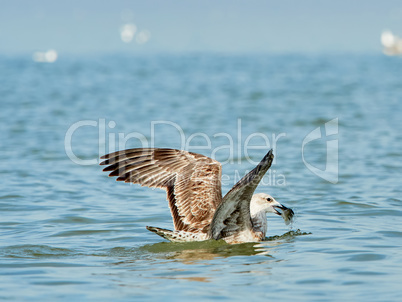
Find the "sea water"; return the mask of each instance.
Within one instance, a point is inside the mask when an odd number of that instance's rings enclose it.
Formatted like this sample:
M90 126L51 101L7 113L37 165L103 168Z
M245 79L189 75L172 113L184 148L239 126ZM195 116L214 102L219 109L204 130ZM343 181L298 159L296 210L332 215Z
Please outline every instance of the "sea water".
M401 205L402 149L402 62L400 58L366 54L318 55L226 55L222 54L138 55L111 54L95 56L61 56L55 63L36 63L28 56L0 57L0 176L0 300L56 301L89 300L194 301L214 300L241 301L245 299L287 301L400 301L402 272L402 209ZM165 191L113 181L99 166L99 156L119 149L136 147L164 147L185 149L212 157L222 162L222 192L226 192L273 147L276 160L256 192L267 192L295 211L295 221L287 227L279 215L268 215L268 238L265 242L230 245L217 241L172 244L145 229L147 225L173 229Z

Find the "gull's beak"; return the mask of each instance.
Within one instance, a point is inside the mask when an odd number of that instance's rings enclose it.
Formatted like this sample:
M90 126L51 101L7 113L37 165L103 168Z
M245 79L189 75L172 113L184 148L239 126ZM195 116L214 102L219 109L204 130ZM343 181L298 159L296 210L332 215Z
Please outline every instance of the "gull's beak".
M277 205L273 207L275 211L275 214L282 216L282 217L284 220L286 225L288 225L291 221L293 218L294 214L293 210L283 205ZM280 211L277 210L279 209Z
M273 207L275 211L275 214L280 215L282 215L283 211L290 210L293 214L293 211L289 208L288 208L285 206L281 204L279 205L274 205ZM280 210L282 211L278 211L278 209Z

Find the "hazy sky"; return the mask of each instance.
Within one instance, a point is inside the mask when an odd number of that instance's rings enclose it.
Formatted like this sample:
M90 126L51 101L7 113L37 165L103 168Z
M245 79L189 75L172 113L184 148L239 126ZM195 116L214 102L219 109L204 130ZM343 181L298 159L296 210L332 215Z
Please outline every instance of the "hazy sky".
M178 1L162 0L125 1L121 0L110 1L92 0L70 1L42 0L0 0L0 53L30 53L40 50L55 49L60 53L85 53L122 51L139 52L175 52L198 51L229 52L322 52L330 51L341 52L381 52L380 35L384 29L388 29L402 36L402 0L384 0L380 1L364 0L289 0L273 1L247 0L240 1L230 0L182 0ZM130 43L123 43L120 31L125 23L136 24L137 31Z

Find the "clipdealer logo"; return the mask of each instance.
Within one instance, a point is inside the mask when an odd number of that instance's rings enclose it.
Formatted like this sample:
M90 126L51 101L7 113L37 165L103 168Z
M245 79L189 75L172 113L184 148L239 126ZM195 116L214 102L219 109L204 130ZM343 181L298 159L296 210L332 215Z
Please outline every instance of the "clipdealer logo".
M313 173L323 179L329 182L334 184L338 183L338 155L339 143L337 135L339 134L338 117L325 123L324 127L318 127L309 133L304 139L302 143L302 158L303 162L308 169ZM325 147L326 156L325 169L320 169L308 162L305 158L305 154L304 150L307 145L312 142L324 138L326 139L326 149ZM326 134L322 136L322 132Z
M81 120L71 125L66 132L64 142L66 154L73 163L80 165L98 165L100 156L119 150L126 150L128 144L144 148L152 147L158 147L155 141L162 136L170 135L171 141L180 142L180 149L190 151L204 150L203 154L214 159L218 156L222 165L229 164L240 164L245 158L252 166L259 163L250 157L251 150L265 150L274 149L275 156L278 149L278 143L282 138L286 137L286 133L273 133L269 138L265 133L257 132L246 135L242 132L242 119L237 119L237 131L230 134L221 132L210 135L200 132L187 135L179 125L171 121L151 121L149 133L134 132L126 133L114 131L117 122L107 121L103 117L96 120ZM335 118L318 127L306 135L302 142L301 150L303 163L311 173L335 185L338 181L338 118ZM98 156L91 158L84 158L73 152L73 137L76 133L82 135L87 131L89 127L96 131L97 150ZM321 169L307 160L305 155L310 152L305 149L311 142L320 143L325 140L325 150L326 154L325 168ZM271 168L267 174L268 180L265 184L281 186L287 185L285 175ZM240 179L242 175L236 171L233 176L222 175L222 180ZM226 140L227 144L221 144L213 149L213 139ZM80 146L75 144L74 150L80 150ZM274 165L278 157L274 158ZM222 154L227 157L222 158Z

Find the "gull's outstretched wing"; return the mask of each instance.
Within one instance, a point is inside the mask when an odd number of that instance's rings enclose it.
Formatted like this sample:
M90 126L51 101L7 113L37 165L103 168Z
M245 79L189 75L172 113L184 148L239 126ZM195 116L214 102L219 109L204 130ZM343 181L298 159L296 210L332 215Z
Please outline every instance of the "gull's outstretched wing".
M252 225L250 213L250 201L255 190L261 180L270 167L274 157L272 149L271 149L256 167L241 179L224 197L221 204L218 207L213 218L209 233L210 238L218 239L232 237L230 241L234 242L243 240L239 239L235 239L242 235L243 232L252 232Z
M180 150L156 148L139 148L120 151L101 156L101 159L106 159L99 165L109 165L102 171L112 171L108 176L118 176L117 181L124 181L150 187L161 188L166 190L175 230L182 230L192 232L207 232L217 206L222 202L221 183L221 164L211 158L195 153Z

